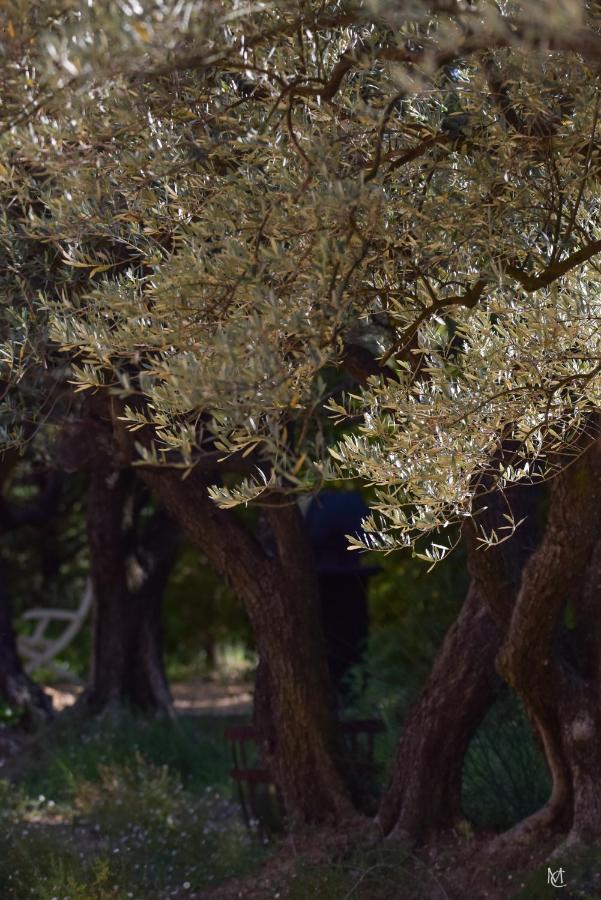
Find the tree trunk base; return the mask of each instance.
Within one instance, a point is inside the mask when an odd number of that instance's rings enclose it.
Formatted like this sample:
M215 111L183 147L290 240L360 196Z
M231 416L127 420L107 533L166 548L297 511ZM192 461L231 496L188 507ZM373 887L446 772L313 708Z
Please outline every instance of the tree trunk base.
M510 854L512 850L520 853L529 848L543 845L565 834L569 812L565 809L554 808L550 803L540 810L491 840L486 851L491 855Z
M104 686L89 686L85 689L77 700L72 709L85 716L98 716L109 715L127 710L172 719L176 716L168 689L149 692L148 687L151 681L149 677L147 688L142 695L132 691L130 686L122 685L108 689Z
M22 712L23 716L22 722L27 726L37 726L46 724L53 717L52 701L42 688L31 679L23 672L12 674L6 674L0 678L0 694L10 706Z

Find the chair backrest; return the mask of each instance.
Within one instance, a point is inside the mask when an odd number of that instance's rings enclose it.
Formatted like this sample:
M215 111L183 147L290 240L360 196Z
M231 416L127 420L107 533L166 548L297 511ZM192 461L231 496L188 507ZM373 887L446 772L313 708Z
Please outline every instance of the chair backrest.
M24 662L24 667L29 675L42 667L49 667L56 675L72 681L73 675L55 662L57 656L69 646L80 631L93 605L93 589L91 579L88 578L78 607L74 609L42 608L31 608L22 615L23 620L36 623L31 635L21 635L18 640L19 651ZM57 622L64 623L64 627L58 637L49 637L46 633L49 626Z

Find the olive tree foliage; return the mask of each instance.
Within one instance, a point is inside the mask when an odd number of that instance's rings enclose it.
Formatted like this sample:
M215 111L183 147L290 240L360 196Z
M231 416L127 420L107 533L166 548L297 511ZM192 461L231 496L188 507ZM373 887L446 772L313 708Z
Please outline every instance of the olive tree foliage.
M310 490L332 476L356 475L379 487L367 543L388 550L471 514L476 486L530 478L559 464L589 426L601 385L597 254L601 251L599 220L601 15L596 2L458 0L346 2L234 2L230 0L101 0L28 3L4 3L0 180L5 209L0 244L3 257L3 385L24 384L32 357L60 348L78 390L111 389L131 430L152 425L153 441L138 448L145 462L200 465L207 455L248 457L252 474L211 491L223 507L248 502L276 490ZM446 551L434 544L432 559Z

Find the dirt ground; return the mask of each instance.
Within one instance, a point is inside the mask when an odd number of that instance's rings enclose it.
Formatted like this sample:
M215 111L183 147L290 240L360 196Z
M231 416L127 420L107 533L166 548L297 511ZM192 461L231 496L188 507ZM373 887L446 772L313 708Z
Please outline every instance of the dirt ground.
M222 684L200 680L177 682L170 685L176 711L187 714L237 716L251 715L252 710L252 685L246 683L232 684ZM55 710L59 711L72 705L82 689L71 685L45 686L45 691L51 696Z
M447 834L429 845L427 850L416 850L415 864L428 875L417 900L508 900L520 892L524 879L520 873L545 863L553 847L537 847L535 852L525 852L508 858L500 854L490 856L488 836L470 837ZM284 900L290 896L296 866L300 857L311 865L324 866L353 846L369 838L371 828L367 819L330 833L322 829L312 836L285 838L258 872L247 878L232 879L209 891L185 896L199 900L210 897L216 900L267 900L272 897ZM175 707L180 713L219 716L250 716L252 709L252 686L246 683L222 684L199 681L172 684ZM0 779L25 747L27 737L17 729L0 729ZM72 686L47 687L56 709L64 709L74 703L81 689ZM377 895L373 900L413 900L412 894L402 891L396 896ZM563 898L576 896L567 891L562 893Z
M484 836L470 840L453 835L444 835L424 849L415 851L413 869L424 874L417 886L401 885L397 888L377 890L369 900L509 900L523 894L527 871L546 863L551 847L538 847L534 853L512 854L509 858L501 854L490 854L488 839ZM363 830L352 828L329 833L325 829L313 837L285 839L276 853L268 859L261 871L247 878L230 880L209 892L199 893L196 898L204 900L266 900L270 898L288 899L292 888L295 870L299 858L306 864L327 867L329 861L339 856L370 832L366 823ZM563 900L573 900L584 895L569 892L562 893ZM355 894L364 898L368 895L357 890ZM357 877L357 889L362 880Z

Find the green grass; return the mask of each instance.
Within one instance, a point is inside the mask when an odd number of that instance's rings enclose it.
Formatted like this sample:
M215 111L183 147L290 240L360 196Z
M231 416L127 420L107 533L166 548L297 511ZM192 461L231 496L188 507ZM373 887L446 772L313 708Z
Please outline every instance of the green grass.
M127 765L137 754L150 763L165 765L179 777L185 787L192 791L202 790L207 786L228 786L231 763L223 737L223 730L233 720L228 718L181 716L175 725L170 719L150 718L123 712L117 716L109 716L87 722L83 730L80 722L67 720L56 729L44 736L43 743L23 772L22 779L23 786L30 795L44 794L56 800L70 797L73 781L97 779L101 767L109 763L119 766Z
M252 680L257 664L257 655L241 643L220 642L216 648L214 667L209 668L206 659L206 654L202 650L193 656L182 659L172 655L167 661L167 675L170 682L194 680L199 678L211 680L226 684Z
M16 783L0 782L0 900L68 898L72 900L104 900L110 898L162 899L210 889L224 879L255 873L271 849L244 829L229 775L232 761L222 732L236 717L182 716L177 722L122 713L82 722L66 716L45 732L19 760ZM463 794L465 809L477 827L499 829L509 826L545 802L548 785L545 768L522 711L507 692L487 715L469 749L464 769ZM436 880L415 857L397 846L380 845L322 857L302 858L282 876L281 896L294 900L380 900L444 896ZM574 858L565 864L571 886L561 896L601 898L596 872L601 871L601 855ZM548 896L546 867L512 883L521 889L520 900ZM383 748L390 749L398 722L388 721L389 732L379 740L375 757L383 763ZM379 778L384 781L386 766L379 765Z
M545 804L550 792L550 781L545 762L523 709L512 692L505 690L485 717L471 743L464 763L462 797L464 811L477 828L496 831L503 831L534 812Z
M207 718L183 719L175 729L172 723L124 714L79 726L72 722L53 732L42 749L25 758L17 785L0 782L0 880L2 900L68 898L72 900L103 900L107 898L164 898L186 894L252 871L263 859L267 850L242 824L237 803L232 799L229 778L230 763L222 732L227 721Z
M360 847L351 850L340 858L319 863L299 862L290 882L289 900L346 900L351 897L355 900L412 900L419 897L435 900L447 896L441 883L409 850L399 845L389 846L379 845L375 847Z
M0 702L0 728L4 725L18 725L22 717L22 712L15 707L1 701Z
M547 900L551 894L557 893L568 900L601 900L601 848L597 847L575 849L571 851L559 852L522 879L522 884L510 900ZM561 867L563 871L563 881L565 886L560 889L550 885L548 879L548 868L555 872Z

